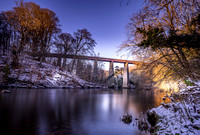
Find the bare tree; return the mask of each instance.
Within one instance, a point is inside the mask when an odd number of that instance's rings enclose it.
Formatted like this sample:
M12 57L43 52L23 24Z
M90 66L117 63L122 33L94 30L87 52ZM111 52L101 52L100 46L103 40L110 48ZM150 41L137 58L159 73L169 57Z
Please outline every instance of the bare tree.
M32 2L27 2L19 1L21 2L17 2L17 6L13 8L14 9L9 11L3 12L3 13L7 21L18 33L19 37L18 37L20 42L17 46L17 52L19 53L23 51L26 46L30 51L30 49L34 52L39 52L41 56L41 60L44 54L49 51L49 47L51 44L51 42L53 35L59 32L58 24L59 20L54 12L48 9L44 8L40 8L40 6Z
M73 48L75 41L75 40L71 34L67 33L62 33L58 35L58 38L57 38L55 43L58 48L60 48L61 53L64 54L73 54L74 49ZM63 66L65 69L66 65L66 58L64 58L63 62Z
M12 34L13 30L9 24L8 23L4 15L4 14L1 13L0 16L0 48L1 52L0 53L1 53L5 54L6 50L8 50L10 48L11 38L13 36Z
M199 53L196 51L198 47L192 46L191 42L199 44L199 41L194 38L199 36L197 35L199 34L193 35L195 28L192 24L192 20L199 14L199 1L197 0L147 0L143 8L139 12L135 14L130 18L130 22L127 27L128 33L128 39L123 45L122 43L121 49L129 49L134 54L139 54L145 61L151 64L147 67L151 69L154 67L158 68L157 73L154 74L161 77L157 77L162 80L162 79L174 76L178 76L183 78L187 76L193 77L198 76L198 71L194 70L191 62L194 57L199 56ZM183 39L189 40L187 41Z
M74 32L73 36L74 34L75 43L73 47L74 51L74 58L72 64L71 71L72 71L74 67L75 61L77 55L89 53L92 54L94 52L94 48L96 43L94 39L92 37L91 33L86 29L80 29L82 30L77 30L77 32Z

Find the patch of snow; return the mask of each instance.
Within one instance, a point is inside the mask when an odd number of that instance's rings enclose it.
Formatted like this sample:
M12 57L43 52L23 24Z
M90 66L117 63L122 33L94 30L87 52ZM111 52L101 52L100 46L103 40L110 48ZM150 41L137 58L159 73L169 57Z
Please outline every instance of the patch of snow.
M199 83L200 81L196 81L198 82L193 82L195 86L191 86L185 87L178 93L173 94L170 96L166 95L165 98L170 98L172 101L172 103L167 103L169 104L162 103L159 107L151 109L150 112L154 112L158 115L159 119L155 127L157 128L156 134L163 135L168 134L177 135L175 134L188 135L199 135L200 133L200 88Z
M40 67L40 62L35 60L33 60L31 56L26 55L24 56L19 58L20 64L20 69L16 69L11 71L11 75L9 77L15 79L13 80L17 80L14 83L10 84L9 85L9 86L16 87L29 87L33 88L42 87L50 88L54 87L61 88L66 88L83 87L96 87L95 84L85 81L81 79L77 76L70 73L66 71L61 71L59 67L46 63L42 62ZM0 65L5 67L6 59L7 61L8 57L2 57L2 59L0 59L0 63L5 63ZM9 62L8 64L12 63L10 59ZM0 82L1 84L1 80Z

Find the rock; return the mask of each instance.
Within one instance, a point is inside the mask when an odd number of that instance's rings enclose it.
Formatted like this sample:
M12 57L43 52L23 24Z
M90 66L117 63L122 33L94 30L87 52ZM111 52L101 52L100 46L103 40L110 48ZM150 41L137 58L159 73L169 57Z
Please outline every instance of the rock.
M197 110L197 113L200 114L200 110Z
M149 129L148 123L145 121L139 121L138 124L138 129L143 131L144 130L145 131Z
M162 106L167 109L171 107L170 106L169 104L161 103Z
M9 90L2 90L1 93L11 93L11 91Z
M127 113L128 114L123 115L122 120L124 123L131 123L132 121L132 116L131 115Z
M152 127L154 127L159 119L159 116L154 112L156 111L148 111L147 114L147 119L149 123L150 123Z
M190 124L189 126L193 127L195 129L200 130L200 124Z

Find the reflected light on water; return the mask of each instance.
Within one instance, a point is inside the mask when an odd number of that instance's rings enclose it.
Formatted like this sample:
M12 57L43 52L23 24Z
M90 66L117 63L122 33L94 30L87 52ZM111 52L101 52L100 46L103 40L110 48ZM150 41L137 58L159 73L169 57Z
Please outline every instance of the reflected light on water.
M35 89L21 89L17 90L13 90L13 93L0 95L0 135L4 135L3 133L14 135L34 135L57 134L65 134L67 133L77 135L112 134L118 135L125 134L138 134L139 132L136 126L134 128L132 124L128 125L123 123L120 118L123 114L127 113L132 114L134 119L140 111L147 111L147 109L158 106L161 101L160 93L156 93L149 91L134 91L126 89L122 90L100 90L91 89L87 90L65 89L43 89L39 90Z
M107 112L109 108L110 100L109 99L109 95L103 95L102 99L103 97L102 102L102 107L103 111Z
M49 94L51 101L51 103L54 103L56 98L56 90L52 90L50 94Z
M129 94L128 94L130 90L126 89L123 89L122 92L122 94L116 93L112 95L110 94L103 94L102 97L102 104L101 102L102 109L104 112L113 111L113 112L117 111L121 113L121 114L128 113L136 113L136 107L133 100L134 100L134 97L129 97Z
M43 135L49 131L47 131L48 127L48 122L47 124L46 118L43 118L41 117L38 122L39 127L38 130L37 134L39 135Z

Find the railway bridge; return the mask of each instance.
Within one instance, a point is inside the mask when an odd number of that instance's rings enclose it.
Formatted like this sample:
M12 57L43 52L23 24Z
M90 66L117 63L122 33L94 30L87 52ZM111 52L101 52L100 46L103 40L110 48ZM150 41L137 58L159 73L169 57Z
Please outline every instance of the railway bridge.
M109 66L109 76L113 74L114 74L114 63L124 63L123 80L123 88L129 88L129 69L128 65L131 64L133 64L138 65L143 63L144 62L136 61L128 60L118 59L110 58L100 57L90 56L74 55L70 55L54 53L47 53L49 54L45 54L44 57L49 57L58 58L58 66L61 66L61 59L64 58L74 59L87 60L93 60L94 62L94 67L93 72L95 76L95 72L96 74L98 69L97 66L97 62L100 61L104 62L108 62L110 63ZM39 56L35 54L36 55L31 54L34 56Z

